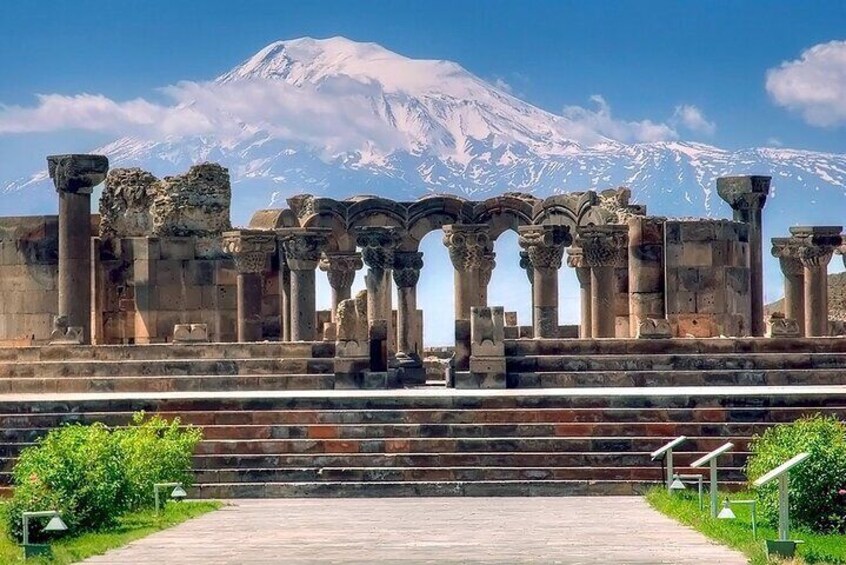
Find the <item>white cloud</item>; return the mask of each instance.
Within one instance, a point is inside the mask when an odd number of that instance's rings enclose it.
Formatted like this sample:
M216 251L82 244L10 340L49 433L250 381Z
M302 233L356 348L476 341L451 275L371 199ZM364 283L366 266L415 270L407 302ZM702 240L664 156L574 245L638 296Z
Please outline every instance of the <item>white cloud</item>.
M173 136L213 135L221 140L235 142L246 139L261 129L279 138L314 144L332 153L364 147L404 147L406 142L396 131L380 120L361 91L371 87L352 80L340 78L324 82L319 90L308 86L293 86L281 81L267 80L234 81L226 83L206 82L182 82L160 90L166 99L162 104L140 98L127 101L116 101L101 95L84 94L68 96L58 94L38 95L36 105L29 107L0 105L0 134L55 131L74 129L129 135L152 139Z
M494 83L493 83L495 87L509 94L513 94L514 90L512 86L506 80L501 77L495 77Z
M674 124L679 124L691 132L704 134L710 136L714 134L716 130L715 123L706 119L703 112L696 106L687 104L676 106L676 108L670 122Z
M783 62L779 67L767 70L766 78L766 90L777 104L801 113L806 122L812 125L828 127L846 124L846 41L833 41L817 45L805 50L797 60Z
M590 139L591 135L596 138L607 137L624 143L664 141L678 139L679 135L675 128L666 123L657 123L650 120L630 121L615 118L607 101L600 95L592 95L589 100L595 105L596 109L585 108L580 106L566 106L563 110L562 115L572 122L574 129L581 130L579 137L583 139Z
M773 147L783 147L783 143L779 138L773 137L769 137L766 141L766 145Z

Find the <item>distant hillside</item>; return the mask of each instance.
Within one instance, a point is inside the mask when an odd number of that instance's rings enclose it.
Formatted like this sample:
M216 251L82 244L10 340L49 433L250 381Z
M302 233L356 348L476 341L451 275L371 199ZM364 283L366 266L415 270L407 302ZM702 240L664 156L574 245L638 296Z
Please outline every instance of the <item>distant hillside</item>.
M828 279L829 287L829 318L833 319L846 321L846 272L829 275ZM766 306L766 310L767 314L774 312L783 312L783 298Z

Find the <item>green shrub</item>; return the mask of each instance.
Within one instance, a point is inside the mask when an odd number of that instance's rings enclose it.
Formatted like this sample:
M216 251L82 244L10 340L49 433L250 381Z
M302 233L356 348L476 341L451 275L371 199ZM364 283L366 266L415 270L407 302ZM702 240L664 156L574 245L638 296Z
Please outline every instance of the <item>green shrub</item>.
M846 486L846 426L836 418L816 415L800 419L793 423L774 426L760 436L755 437L750 446L751 455L746 466L747 478L752 481L801 452L809 452L811 456L790 472L790 486L789 490L791 523L822 533L846 532L846 495L842 494ZM773 481L757 490L761 517L774 525L778 519L778 481Z
M177 418L169 422L157 415L145 420L145 414L141 412L133 415L133 425L115 431L115 438L123 454L127 477L126 502L130 508L152 505L154 500L153 484L163 482L182 482L186 488L193 483L192 464L192 454L202 438L201 429L193 427L180 428L180 420Z
M192 483L191 456L202 435L200 430L194 427L180 428L178 419L169 423L157 415L145 421L144 413L134 414L131 426L112 430L99 423L86 426L77 424L64 426L51 431L34 445L23 450L13 472L14 493L6 510L7 529L15 539L22 539L22 511L59 510L70 532L92 531L110 527L126 510L152 505L154 482L182 482L187 486ZM41 537L37 521L30 526L30 537L34 542Z

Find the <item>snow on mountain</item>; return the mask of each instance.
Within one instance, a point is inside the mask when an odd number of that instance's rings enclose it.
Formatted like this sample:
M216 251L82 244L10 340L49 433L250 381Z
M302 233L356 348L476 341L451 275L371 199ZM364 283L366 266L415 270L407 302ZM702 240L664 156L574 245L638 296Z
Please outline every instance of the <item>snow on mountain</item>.
M677 141L626 144L594 134L577 121L542 110L485 81L452 62L408 59L372 43L360 43L338 37L324 40L305 38L273 43L213 81L184 90L178 107L189 110L218 103L226 125L201 134L148 137L124 137L93 151L109 155L113 167L138 166L160 175L181 171L196 162L217 161L230 168L234 184L234 219L243 223L256 208L282 204L285 196L305 192L343 198L361 192L413 199L430 190L479 198L507 191L526 191L541 196L559 192L625 185L633 189L635 200L648 205L651 213L671 215L727 215L728 209L715 194L715 178L727 174L772 174L774 188L767 214L775 234L795 222L834 223L833 210L846 210L846 155L766 147L729 151L701 143ZM48 183L43 172L23 181L0 183L7 193ZM247 88L261 103L250 103L237 95Z

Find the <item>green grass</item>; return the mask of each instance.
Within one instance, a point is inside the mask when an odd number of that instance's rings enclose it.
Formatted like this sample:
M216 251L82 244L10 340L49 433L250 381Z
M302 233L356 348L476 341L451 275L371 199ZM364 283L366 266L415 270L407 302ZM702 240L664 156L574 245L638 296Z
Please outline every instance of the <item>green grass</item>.
M708 509L708 496L706 491L705 498L705 510L700 511L696 492L687 491L670 496L664 488L656 487L647 492L646 499L649 504L662 513L702 533L708 537L743 553L748 557L752 565L763 565L768 564L763 539L777 539L777 529L758 523L758 540L752 539L751 514L747 506L733 506L732 509L737 516L736 520L711 519ZM802 563L828 565L846 565L846 535L820 535L793 529L790 533L790 538L806 542L798 546L796 563ZM744 493L735 493L729 496L730 499L747 499L754 498L754 494ZM721 494L720 501L726 498Z
M0 532L0 561L3 565L18 563L61 565L73 563L94 555L98 555L153 533L173 526L221 507L222 503L214 501L168 503L158 518L152 509L129 513L121 518L117 526L107 531L70 536L55 541L52 545L54 557L50 561L43 558L24 560L22 548L9 538L5 531Z

